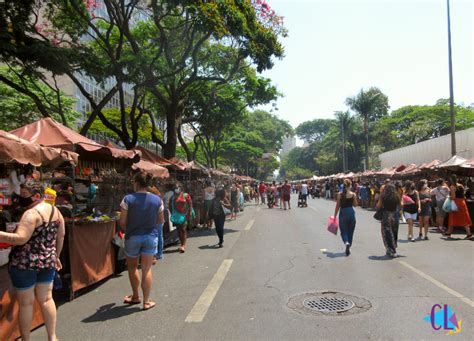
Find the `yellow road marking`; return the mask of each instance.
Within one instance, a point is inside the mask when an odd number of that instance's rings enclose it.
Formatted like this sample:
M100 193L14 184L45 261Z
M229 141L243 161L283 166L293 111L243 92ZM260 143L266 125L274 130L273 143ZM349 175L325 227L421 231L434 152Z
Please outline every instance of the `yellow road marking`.
M448 287L442 283L423 272L417 269L411 265L403 261L399 261L399 263L403 265L417 274L426 279L435 285L452 295L458 298L472 307L474 307L474 302L468 298L464 296L458 292Z
M195 323L202 322L207 312L213 301L223 282L233 262L233 259L225 259L211 280L208 285L199 298L186 318L185 322Z

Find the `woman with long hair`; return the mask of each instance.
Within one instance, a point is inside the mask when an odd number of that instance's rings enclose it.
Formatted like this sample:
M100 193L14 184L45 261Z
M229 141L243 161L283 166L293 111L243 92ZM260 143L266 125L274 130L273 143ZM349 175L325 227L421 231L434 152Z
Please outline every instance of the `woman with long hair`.
M353 239L353 235L355 230L356 220L354 207L357 206L357 200L356 195L351 189L351 180L347 179L344 179L343 188L342 192L338 192L334 216L336 217L339 211L339 225L341 233L342 240L346 247L345 252L346 256L350 256L350 248L352 245Z
M413 182L407 179L404 186L403 205L403 210L404 216L408 225L408 240L415 242L413 231L414 221L416 221L419 213L421 212L421 205L418 192L416 191L415 186Z
M428 184L427 180L423 179L418 184L418 190L421 210L419 214L419 239L429 240L428 233L431 214L431 198L430 189L428 188Z
M399 224L399 214L400 208L403 204L400 196L394 184L389 183L385 185L379 199L376 207L383 210L381 225L381 231L382 237L386 250L386 255L392 258L397 257L396 249L397 247L397 240Z
M470 230L470 226L472 223L466 203L465 196L465 190L464 186L457 181L457 177L453 175L450 180L450 196L457 206L458 210L449 213L448 222L448 231L444 235L450 239L452 233L455 226L460 226L464 227L466 232L466 236L464 239L472 239L472 234Z

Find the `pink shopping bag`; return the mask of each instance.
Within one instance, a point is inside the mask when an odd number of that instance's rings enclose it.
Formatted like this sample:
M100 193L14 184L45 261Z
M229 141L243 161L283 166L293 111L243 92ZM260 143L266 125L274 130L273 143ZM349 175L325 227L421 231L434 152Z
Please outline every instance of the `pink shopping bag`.
M337 235L338 226L339 222L338 223L338 218L333 216L330 216L327 220L327 230L335 235Z

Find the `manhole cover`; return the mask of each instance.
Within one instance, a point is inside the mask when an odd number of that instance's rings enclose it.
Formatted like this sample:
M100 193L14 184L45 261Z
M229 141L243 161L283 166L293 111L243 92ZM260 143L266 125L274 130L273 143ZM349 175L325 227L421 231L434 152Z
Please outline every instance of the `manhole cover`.
M322 296L324 297L312 297L304 300L303 305L307 308L321 312L326 313L343 312L349 310L354 307L355 303L345 298L341 298Z
M352 295L328 290L329 291L310 292L297 295L290 298L287 304L288 307L296 312L307 315L320 316L339 316L352 315L362 313L368 310L372 307L371 303L366 299Z

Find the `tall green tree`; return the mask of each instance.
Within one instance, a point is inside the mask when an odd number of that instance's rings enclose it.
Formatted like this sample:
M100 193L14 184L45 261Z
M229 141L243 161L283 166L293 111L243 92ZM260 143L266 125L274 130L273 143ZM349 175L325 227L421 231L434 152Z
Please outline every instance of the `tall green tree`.
M388 98L378 87L372 87L367 90L361 89L359 93L356 96L347 98L346 103L348 107L359 115L363 119L365 142L365 166L368 170L370 166L369 159L369 124L378 120L387 115L389 107Z
M45 110L48 116L66 125L74 125L80 114L73 109L75 103L73 99L67 96L57 87L49 87L31 75L21 75L19 69L11 68L4 66L0 66L0 77L3 76L16 82L24 84L25 87L29 89L30 95L25 94L9 86L0 81L0 107L2 111L0 123L0 129L8 131L12 130L33 122L43 117L36 101L32 100L32 95L40 102L39 106Z
M302 123L296 127L295 131L299 138L309 143L316 141L320 141L323 137L329 130L329 129L333 123L333 119L315 119L311 121L306 121Z
M53 76L65 75L75 83L81 93L91 103L92 111L81 130L85 135L96 118L119 137L127 148L134 147L138 138L139 121L147 116L152 125L152 139L163 147L166 158L174 156L178 138L178 130L184 118L190 95L209 82L216 84L229 82L239 69L253 66L259 72L272 67L274 58L283 57L283 48L278 38L285 33L280 20L268 6L250 0L207 2L196 0L167 1L163 0L138 1L104 0L100 2L77 0L54 0L46 2L37 1L9 2L0 16L1 26L0 37L5 44L0 48L1 62L20 67L26 72L42 74L39 69L49 71ZM113 96L119 96L120 125L104 116L103 110ZM116 83L99 96L84 87L79 75L89 77L99 84ZM161 138L157 131L163 119L166 123L165 137ZM19 87L8 79L0 78L6 85ZM229 46L227 51L215 48L219 44ZM21 87L18 91L29 94L28 89ZM45 117L49 114L46 110L40 110ZM222 58L220 65L216 54ZM148 95L153 96L154 100L147 99Z

